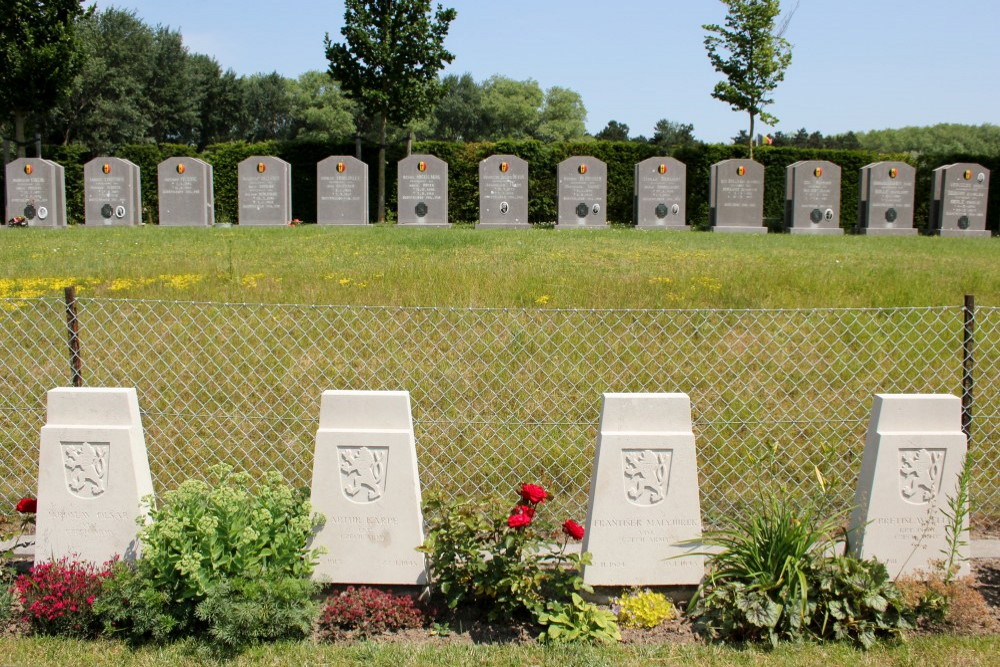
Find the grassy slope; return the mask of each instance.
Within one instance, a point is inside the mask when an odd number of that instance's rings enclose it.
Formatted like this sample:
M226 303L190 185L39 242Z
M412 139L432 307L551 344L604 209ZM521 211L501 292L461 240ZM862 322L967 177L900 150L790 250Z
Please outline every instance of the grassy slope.
M9 230L0 232L0 297L56 294L67 281L84 285L87 295L191 300L430 306L610 308L723 308L959 305L964 293L974 293L982 305L1000 304L1000 241L986 239L749 236L609 230L596 232L447 230L415 230L390 227L335 229L310 226L293 229L129 229Z

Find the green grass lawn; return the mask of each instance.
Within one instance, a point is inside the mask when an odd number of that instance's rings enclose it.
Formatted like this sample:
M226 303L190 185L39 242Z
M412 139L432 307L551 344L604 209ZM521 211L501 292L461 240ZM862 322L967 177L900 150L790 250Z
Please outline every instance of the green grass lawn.
M662 664L707 665L814 665L826 667L833 665L985 665L994 665L1000 646L1000 637L961 637L942 635L929 637L916 637L899 644L878 645L869 652L861 652L845 644L790 644L771 650L761 646L739 647L670 644L603 646L578 645L547 647L536 645L419 645L367 642L351 645L317 645L309 643L279 643L255 648L234 659L221 662L228 665L356 665L396 667L403 665L552 665L639 665ZM121 643L102 641L86 642L49 638L3 639L0 643L4 663L15 665L72 665L80 667L114 664L140 667L197 665L215 662L194 644L182 642L164 647L149 647L131 650Z
M1000 240L917 237L824 237L652 232L625 229L565 232L553 230L404 229L391 226L340 229L305 226L296 228L229 228L195 229L146 227L121 229L7 230L0 232L0 297L53 294L69 281L85 286L84 294L96 296L251 302L475 307L608 308L782 308L919 306L960 304L965 293L974 293L981 304L1000 305Z

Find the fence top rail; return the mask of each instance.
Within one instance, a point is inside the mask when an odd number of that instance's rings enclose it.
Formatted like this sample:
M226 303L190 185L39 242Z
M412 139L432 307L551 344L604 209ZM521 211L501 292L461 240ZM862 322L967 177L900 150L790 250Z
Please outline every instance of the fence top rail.
M121 304L167 305L209 307L242 307L329 310L463 312L532 313L582 313L601 314L658 313L729 314L752 313L756 314L779 313L870 312L874 313L897 312L945 312L964 308L962 304L927 306L845 307L763 308L581 308L481 307L451 306L386 306L376 305L261 302L205 301L95 297L78 297L77 302L81 307L90 302ZM0 303L51 302L65 303L63 298L46 296L29 298L1 297ZM977 306L977 310L1000 310L1000 307Z

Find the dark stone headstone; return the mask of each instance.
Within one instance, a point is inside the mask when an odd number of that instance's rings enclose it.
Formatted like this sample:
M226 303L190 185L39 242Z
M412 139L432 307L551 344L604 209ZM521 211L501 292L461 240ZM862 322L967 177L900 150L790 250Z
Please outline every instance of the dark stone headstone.
M588 229L603 228L607 226L607 165L602 161L590 156L573 156L561 162L557 167L558 187L558 229Z
M665 157L652 157L635 165L633 219L639 229L687 230L691 229L686 223L686 165L673 158Z
M827 235L842 235L844 230L840 228L841 170L839 166L827 161L807 160L794 163L786 167L786 210L785 223L792 234Z
M37 158L19 158L7 164L5 170L6 194L6 221L18 216L23 216L30 227L41 227L58 228L67 227L64 167L54 162Z
M329 156L317 164L317 222L321 225L367 225L369 221L368 165L362 161L350 156Z
M859 201L858 224L859 232L868 235L914 235L918 232L913 226L915 179L916 169L904 162L894 161L871 163L861 168L859 176Z
M118 226L135 226L142 223L142 205L140 168L135 164L127 160L111 157L98 157L84 164L85 213L85 224L89 227Z
M397 167L398 178L397 187L398 224L431 227L448 227L448 164L435 156L413 154L399 161Z
M479 162L479 190L480 220L476 227L508 229L528 229L528 179L529 167L526 161L514 155L493 155Z
M763 224L764 165L748 159L728 159L711 165L710 184L710 220L712 230L718 232L767 234L767 228Z
M942 236L969 237L990 237L990 231L986 229L986 217L990 175L989 170L978 164L970 163L958 163L940 167L934 170L932 190L931 213L931 227Z
M159 224L165 226L185 226L206 227L214 225L214 196L213 169L211 165L197 158L183 157L173 157L163 161L158 166Z
M239 224L251 226L278 226L287 225L292 220L291 207L291 165L280 158L269 156L251 156L239 163L238 168Z

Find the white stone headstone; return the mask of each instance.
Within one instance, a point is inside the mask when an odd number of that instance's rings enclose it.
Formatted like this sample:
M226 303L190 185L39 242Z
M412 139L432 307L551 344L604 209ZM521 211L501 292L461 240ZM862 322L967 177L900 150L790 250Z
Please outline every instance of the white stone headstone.
M325 515L325 524L314 538L312 546L325 548L313 576L317 581L335 583L416 585L427 583L424 555L416 550L423 542L421 502L409 393L404 391L327 391L322 394L320 420L315 451L311 498L314 510Z
M702 548L696 541L702 537L697 463L689 397L681 393L605 393L603 399L597 447L591 481L590 498L583 549L592 553L593 563L584 569L584 581L591 585L692 585L700 582L704 574L704 556L690 555Z
M952 395L882 394L875 396L848 535L849 552L861 558L875 558L884 563L892 578L919 570L932 571L936 562L945 559L946 542L944 510L948 509L948 498L956 495L958 479L966 456L967 440L961 428L961 401ZM963 560L959 575L969 574L968 561ZM968 545L960 549L960 555L969 558ZM961 530L969 529L966 521Z
M47 423L41 430L36 528L35 563L66 556L101 564L117 555L128 561L136 558L139 552L137 518L149 512L142 499L153 491L135 388L56 388L48 392Z

